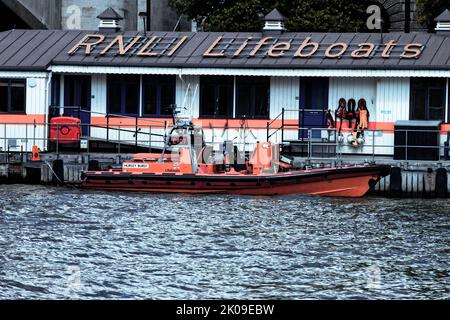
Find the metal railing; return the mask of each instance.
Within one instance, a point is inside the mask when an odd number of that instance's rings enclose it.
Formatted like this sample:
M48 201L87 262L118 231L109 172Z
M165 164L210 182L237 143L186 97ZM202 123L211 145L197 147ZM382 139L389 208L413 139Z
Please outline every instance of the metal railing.
M400 129L388 130L371 130L367 129L358 131L352 128L299 128L302 118L294 123L288 123L285 115L289 112L301 113L301 109L287 109L283 108L280 114L266 125L266 131L267 141L271 141L274 137L281 136L276 142L280 143L284 148L295 147L301 151L291 153L296 153L309 160L326 158L340 160L345 156L361 156L370 157L373 161L378 156L385 156L400 160L418 160L415 158L430 158L430 160L450 160L450 132L445 130ZM417 131L421 134L430 134L435 143L434 145L426 145L411 141L411 134L417 135ZM426 152L426 156L418 157L410 153ZM291 133L290 140L286 138L287 133Z
M154 126L159 125L167 129L168 124L167 120L162 120L144 119L140 117L136 116L128 116L119 114L98 112L90 110L86 110L81 107L77 106L51 106L50 108L51 112L50 112L53 117L61 115L60 111L63 110L63 115L68 111L73 111L68 115L72 117L74 112L78 119L84 119L83 115L87 115L91 120L93 116L97 116L105 119L105 125L97 125L89 123L82 124L82 129L101 128L106 129L106 140L109 141L110 131L114 131L131 132L135 135L136 139L141 130L141 126ZM126 129L118 129L116 125L111 125L111 119L116 119L131 120L135 123L132 126L128 125ZM58 113L52 112L52 110L58 110ZM132 128L132 127L136 128L132 131L128 128ZM150 131L149 135L152 135L151 130ZM123 128L127 125L122 125ZM134 142L137 144L137 141Z
M444 160L449 160L450 154L450 133L442 130L364 130L360 137L364 139L363 143L349 143L347 139L353 133L351 128L342 130L322 128L298 128L298 120L286 120L286 112L298 112L298 110L283 109L283 113L264 125L251 127L242 122L240 126L212 127L203 127L204 131L209 131L204 142L219 151L224 141L231 141L241 149L247 152L251 151L256 142L264 141L264 136L270 141L281 144L282 148L288 152L290 147L299 150L299 156L310 160L326 158L330 159L341 160L343 156L363 156L374 160L378 156L384 156L396 158L407 161L415 158L414 153L420 153L433 154L433 159ZM171 125L168 121L145 119L133 117L107 115L102 113L89 112L98 115L101 121L93 123L81 123L79 126L88 128L91 134L81 137L86 147L82 151L89 154L93 142L105 141L114 144L112 154L133 153L132 147L139 150L146 149L150 152L154 149L162 149L166 139L166 135ZM60 153L63 146L61 139L67 143L77 139L62 138L59 134L50 141L49 132L52 123L0 123L0 147L3 154L20 153L29 153L32 145L37 145L43 150L47 150L50 143L54 145L56 154ZM436 143L431 146L418 143L411 139L411 133L418 133L433 135ZM54 124L57 133L62 125Z
M300 128L295 131L304 131L307 138L282 142L281 144L285 151L309 160L326 158L330 159L341 160L344 156L350 158L357 156L362 156L366 158L371 158L373 162L378 157L388 157L394 160L442 161L446 161L450 160L449 134L448 131L438 130L417 130L413 129L407 130L365 130L355 136L355 132L349 132L339 133L339 129L309 128ZM435 143L429 145L425 143L417 142L417 138L411 139L416 134L425 134L434 135L433 139ZM319 133L319 137L314 137L314 133Z
M0 123L0 145L1 153L6 155L16 153L25 154L29 154L32 146L36 145L43 151L50 151L55 152L58 156L61 152L69 150L67 146L71 145L71 151L80 151L88 154L92 151L90 149L94 142L107 142L112 144L111 148L118 154L128 153L143 149L147 149L150 153L155 148L159 149L162 148L165 140L164 128L158 128L162 132L157 134L155 127L150 125L135 124L131 125L125 124L112 125L107 128L102 126L83 123L77 124L62 124L46 122L20 123ZM73 137L60 135L60 129L65 126L72 128L77 127L81 130L82 127L89 127L89 130L98 129L113 132L117 132L114 137L110 136L108 140L104 139L104 134L96 133L85 136ZM85 149L80 146L74 147L72 146L81 142L82 140L85 145ZM50 129L58 133L50 137ZM8 160L8 155L3 157Z
M37 145L43 151L50 151L55 152L57 156L62 152L67 150L66 145L78 143L82 140L86 148L77 147L72 149L88 154L95 151L91 150L91 144L104 142L112 144L113 152L107 153L127 154L136 152L144 149L151 153L153 149L162 150L166 141L167 135L172 126L168 121L162 121L143 119L134 120L134 117L117 117L118 121L111 121L112 117L104 117L103 123L97 124L88 123L68 124L45 122L21 123L0 123L0 153L5 154L18 153L29 154L32 146ZM255 135L250 139L250 134L239 137L236 132L245 128L241 126L228 126L224 128L212 128L217 134L212 134L211 138L205 139L204 143L211 146L216 150L221 150L224 141L231 141L243 151L251 151L258 140ZM78 127L81 133L82 128L88 128L90 134L74 138L62 136L59 131L63 126ZM132 124L120 122L124 119L133 119ZM58 134L50 135L51 129ZM261 130L266 129L262 127L252 129ZM229 133L233 130L237 130L233 134Z

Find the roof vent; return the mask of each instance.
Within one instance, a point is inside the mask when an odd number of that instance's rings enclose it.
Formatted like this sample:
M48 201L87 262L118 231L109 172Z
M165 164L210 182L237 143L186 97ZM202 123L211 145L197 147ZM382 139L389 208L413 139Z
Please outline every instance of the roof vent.
M280 34L286 31L285 25L286 17L284 16L275 8L268 14L264 17L265 25L263 29L264 32Z
M434 21L438 23L435 29L437 34L450 36L450 11L447 9L439 15Z
M104 12L97 16L98 19L100 19L99 29L100 31L111 32L117 32L121 30L120 24L120 20L123 20L123 17L113 9L114 8L108 7Z

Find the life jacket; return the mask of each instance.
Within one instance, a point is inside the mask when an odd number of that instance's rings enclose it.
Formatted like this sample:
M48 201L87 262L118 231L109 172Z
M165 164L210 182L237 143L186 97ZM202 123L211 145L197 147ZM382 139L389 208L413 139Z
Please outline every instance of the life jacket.
M359 127L362 129L368 129L369 119L369 111L366 109L362 109L364 110L360 110Z
M361 129L368 129L369 121L370 114L367 108L367 104L365 99L360 99L358 103L358 111L359 109L358 116L358 127Z
M336 111L336 118L341 119L347 119L347 103L345 99L343 98L342 97L339 101L339 105Z
M327 115L327 128L330 129L335 128L335 122L333 118L332 114L330 110L328 110Z

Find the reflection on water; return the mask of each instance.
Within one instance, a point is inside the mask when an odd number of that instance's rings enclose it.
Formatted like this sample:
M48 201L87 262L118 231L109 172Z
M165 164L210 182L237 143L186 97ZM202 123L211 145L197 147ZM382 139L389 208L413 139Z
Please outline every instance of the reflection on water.
M53 298L190 299L222 298L253 299L316 299L401 298L450 299L450 202L446 200L425 201L370 198L358 200L330 199L302 196L271 198L132 194L93 192L32 186L0 186L0 298Z

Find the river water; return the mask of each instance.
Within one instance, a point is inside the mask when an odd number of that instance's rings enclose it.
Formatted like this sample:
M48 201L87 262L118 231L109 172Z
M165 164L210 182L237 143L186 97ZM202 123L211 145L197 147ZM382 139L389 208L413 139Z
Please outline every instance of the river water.
M450 299L450 200L397 200L378 198L367 198L358 200L332 199L303 196L268 198L260 197L161 195L85 192L73 189L32 186L0 186L0 299L394 299Z

